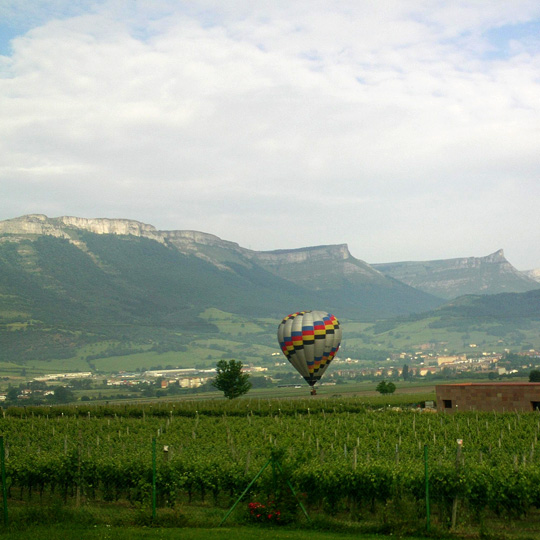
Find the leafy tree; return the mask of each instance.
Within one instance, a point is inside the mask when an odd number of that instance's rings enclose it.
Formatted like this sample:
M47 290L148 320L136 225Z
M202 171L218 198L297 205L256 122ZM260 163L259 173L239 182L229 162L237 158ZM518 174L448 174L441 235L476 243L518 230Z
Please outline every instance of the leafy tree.
M534 370L530 372L529 377L529 382L540 382L540 370Z
M28 388L29 388L34 391L37 390L45 390L47 389L47 385L45 382L41 381L32 381L28 384Z
M391 382L387 382L383 380L377 385L376 389L379 393L384 394L389 394L393 393L396 389L395 383Z
M50 399L55 403L68 403L75 400L74 393L70 389L64 386L60 386L54 389L54 394Z
M217 374L212 383L214 387L223 392L225 397L229 399L233 399L247 393L252 386L251 382L249 380L249 374L242 373L242 362L232 359L228 361L220 360L217 364Z
M78 389L90 389L93 382L89 379L76 379L71 381L71 384L73 388Z
M6 400L12 402L16 402L19 394L19 389L14 387L10 387L7 393Z

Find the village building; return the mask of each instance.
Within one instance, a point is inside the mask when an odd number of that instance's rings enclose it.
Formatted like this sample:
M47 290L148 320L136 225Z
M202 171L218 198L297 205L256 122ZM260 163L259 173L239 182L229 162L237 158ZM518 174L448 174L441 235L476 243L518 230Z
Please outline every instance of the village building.
M520 411L526 412L540 410L540 383L511 382L509 383L464 383L439 385L435 387L436 392L437 410L441 412L452 413L460 411L495 411L499 412Z
M466 362L467 358L465 354L461 355L443 356L438 356L437 358L437 362L438 366L440 366L450 364L454 364L460 362Z

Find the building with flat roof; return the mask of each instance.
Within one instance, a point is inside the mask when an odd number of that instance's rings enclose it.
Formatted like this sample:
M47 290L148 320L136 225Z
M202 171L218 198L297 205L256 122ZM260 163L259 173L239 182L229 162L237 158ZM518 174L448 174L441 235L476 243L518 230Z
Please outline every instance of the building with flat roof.
M437 411L451 413L459 411L496 411L500 412L511 411L521 411L526 412L540 410L540 383L515 382L505 383L495 383L466 383L439 385L435 387L436 391Z

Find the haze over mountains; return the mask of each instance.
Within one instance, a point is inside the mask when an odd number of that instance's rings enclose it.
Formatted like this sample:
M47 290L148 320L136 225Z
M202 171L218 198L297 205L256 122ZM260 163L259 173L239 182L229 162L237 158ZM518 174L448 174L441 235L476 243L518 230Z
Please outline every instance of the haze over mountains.
M0 222L0 359L23 362L27 359L69 357L93 343L137 348L141 346L173 351L186 346L186 333L206 335L219 331L208 310L218 310L245 318L278 321L286 314L303 309L324 309L347 319L367 322L428 312L437 317L473 313L483 317L505 312L505 305L511 305L513 317L538 317L540 313L540 283L512 267L501 250L486 257L410 263L369 264L352 256L345 244L265 252L253 251L213 235L194 231L160 231L149 225L130 220L67 217L49 218L43 215L31 215ZM274 333L265 331L256 339L273 347ZM464 294L484 295L454 302L448 307L441 304Z

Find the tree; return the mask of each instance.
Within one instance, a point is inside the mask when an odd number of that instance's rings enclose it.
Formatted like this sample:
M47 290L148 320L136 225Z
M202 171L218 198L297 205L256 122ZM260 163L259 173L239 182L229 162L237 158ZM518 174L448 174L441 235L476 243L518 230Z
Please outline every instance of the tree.
M540 371L538 370L534 370L530 372L529 377L529 382L540 382Z
M214 387L223 392L225 397L229 399L233 399L247 393L252 386L251 382L249 380L249 374L242 373L242 362L232 359L228 361L224 360L219 361L216 368L217 374L212 383Z
M393 393L396 389L396 385L392 382L388 382L388 383L384 380L383 380L377 385L376 389L379 393L384 394L388 394Z
M19 393L19 389L14 387L10 387L7 393L6 400L10 402L16 402L18 398Z
M55 388L53 397L52 395L50 400L56 403L68 403L74 401L75 397L73 392L68 388L64 386L60 386Z
M402 376L404 381L407 381L409 378L409 366L406 364L404 364L402 372Z

